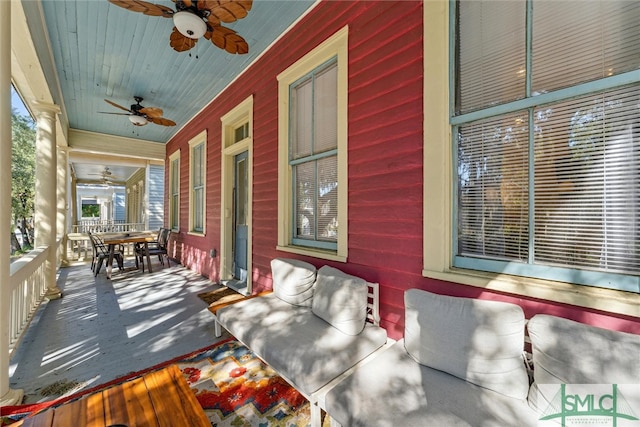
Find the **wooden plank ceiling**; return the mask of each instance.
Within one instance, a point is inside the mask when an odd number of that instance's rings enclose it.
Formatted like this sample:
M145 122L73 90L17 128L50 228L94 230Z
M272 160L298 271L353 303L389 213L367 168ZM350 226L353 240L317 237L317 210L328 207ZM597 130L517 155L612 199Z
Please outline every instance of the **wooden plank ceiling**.
M254 0L252 8L246 17L236 22L223 25L238 32L249 43L249 54L232 56L205 39L200 39L194 48L187 52L176 52L168 44L173 25L173 20L129 11L103 0L40 0L48 35L50 48L70 127L74 129L165 143L239 74L315 2L307 0L286 1L268 0ZM144 97L143 106L162 108L164 117L175 121L177 126L169 127L150 123L141 127L132 126L127 117L99 112L124 112L105 102L105 98L127 108L134 103L134 96ZM160 0L153 2L175 9L175 4L169 0Z

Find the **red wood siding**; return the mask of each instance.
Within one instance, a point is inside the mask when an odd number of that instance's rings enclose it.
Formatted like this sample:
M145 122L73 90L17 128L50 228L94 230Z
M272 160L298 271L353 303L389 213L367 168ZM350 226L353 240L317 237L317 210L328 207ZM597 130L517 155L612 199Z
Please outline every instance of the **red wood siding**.
M413 287L452 295L509 301L523 306L528 316L544 312L610 328L640 333L640 319L617 316L551 302L534 300L422 277L423 111L423 36L422 1L325 1L315 8L222 94L203 111L167 145L167 158L177 149L181 148L181 232L174 238L183 264L214 280L218 279L218 258L209 258L209 250L220 246L220 187L221 117L247 97L253 95L254 108L253 147L253 268L252 275L255 292L271 287L270 260L277 256L296 257L290 254L276 251L277 235L277 160L278 140L277 75L345 25L349 26L348 112L348 209L349 255L347 263L328 263L339 269L380 284L382 324L393 339L403 335L404 315L403 293ZM204 129L208 131L206 237L188 235L188 140ZM326 262L313 258L299 257L319 267Z

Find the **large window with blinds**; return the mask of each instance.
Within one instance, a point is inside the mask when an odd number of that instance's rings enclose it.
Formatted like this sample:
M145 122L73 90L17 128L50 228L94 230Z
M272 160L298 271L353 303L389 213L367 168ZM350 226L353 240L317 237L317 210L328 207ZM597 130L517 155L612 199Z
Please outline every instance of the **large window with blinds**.
M338 221L337 216L337 191L338 185L337 166L337 64L334 58L310 72L292 85L290 91L290 153L289 162L292 172L293 200L293 244L318 247L336 250Z
M278 250L341 262L346 262L348 249L347 160L347 135L348 27L345 26L278 75Z
M640 292L640 30L640 2L610 0L582 2L566 1L494 1L460 0L452 3L452 51L456 57L452 65L451 114L454 166L453 267L511 274Z

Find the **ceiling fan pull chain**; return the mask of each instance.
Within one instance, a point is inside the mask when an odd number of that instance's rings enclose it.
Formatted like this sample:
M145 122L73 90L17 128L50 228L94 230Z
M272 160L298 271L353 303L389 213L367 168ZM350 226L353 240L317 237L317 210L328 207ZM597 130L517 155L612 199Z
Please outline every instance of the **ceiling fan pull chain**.
M199 56L197 50L198 50L198 46L196 43L195 48L195 55L194 53L195 59L199 59ZM193 57L190 51L189 53L189 57Z

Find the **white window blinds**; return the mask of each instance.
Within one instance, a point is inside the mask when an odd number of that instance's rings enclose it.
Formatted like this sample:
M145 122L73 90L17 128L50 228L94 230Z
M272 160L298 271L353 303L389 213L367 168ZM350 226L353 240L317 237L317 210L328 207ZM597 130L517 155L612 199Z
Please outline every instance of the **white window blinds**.
M294 196L294 243L325 248L334 248L337 241L337 188L338 184L337 167L337 68L335 60L318 68L291 87L291 125L290 162L293 174Z
M521 0L507 1L466 1L459 4L457 51L459 65L456 70L459 76L457 112L466 112L525 97L525 31L525 2Z
M640 292L640 97L640 3L614 0L581 2L537 1L456 1L456 63L453 75L455 88L453 112L457 179L455 208L454 265L490 271L516 271L520 274Z
M568 1L537 1L533 3L533 44L532 48L533 66L533 93L541 93L618 74L636 69L640 66L640 23L637 19L640 15L640 2L628 1L607 0L605 1Z

